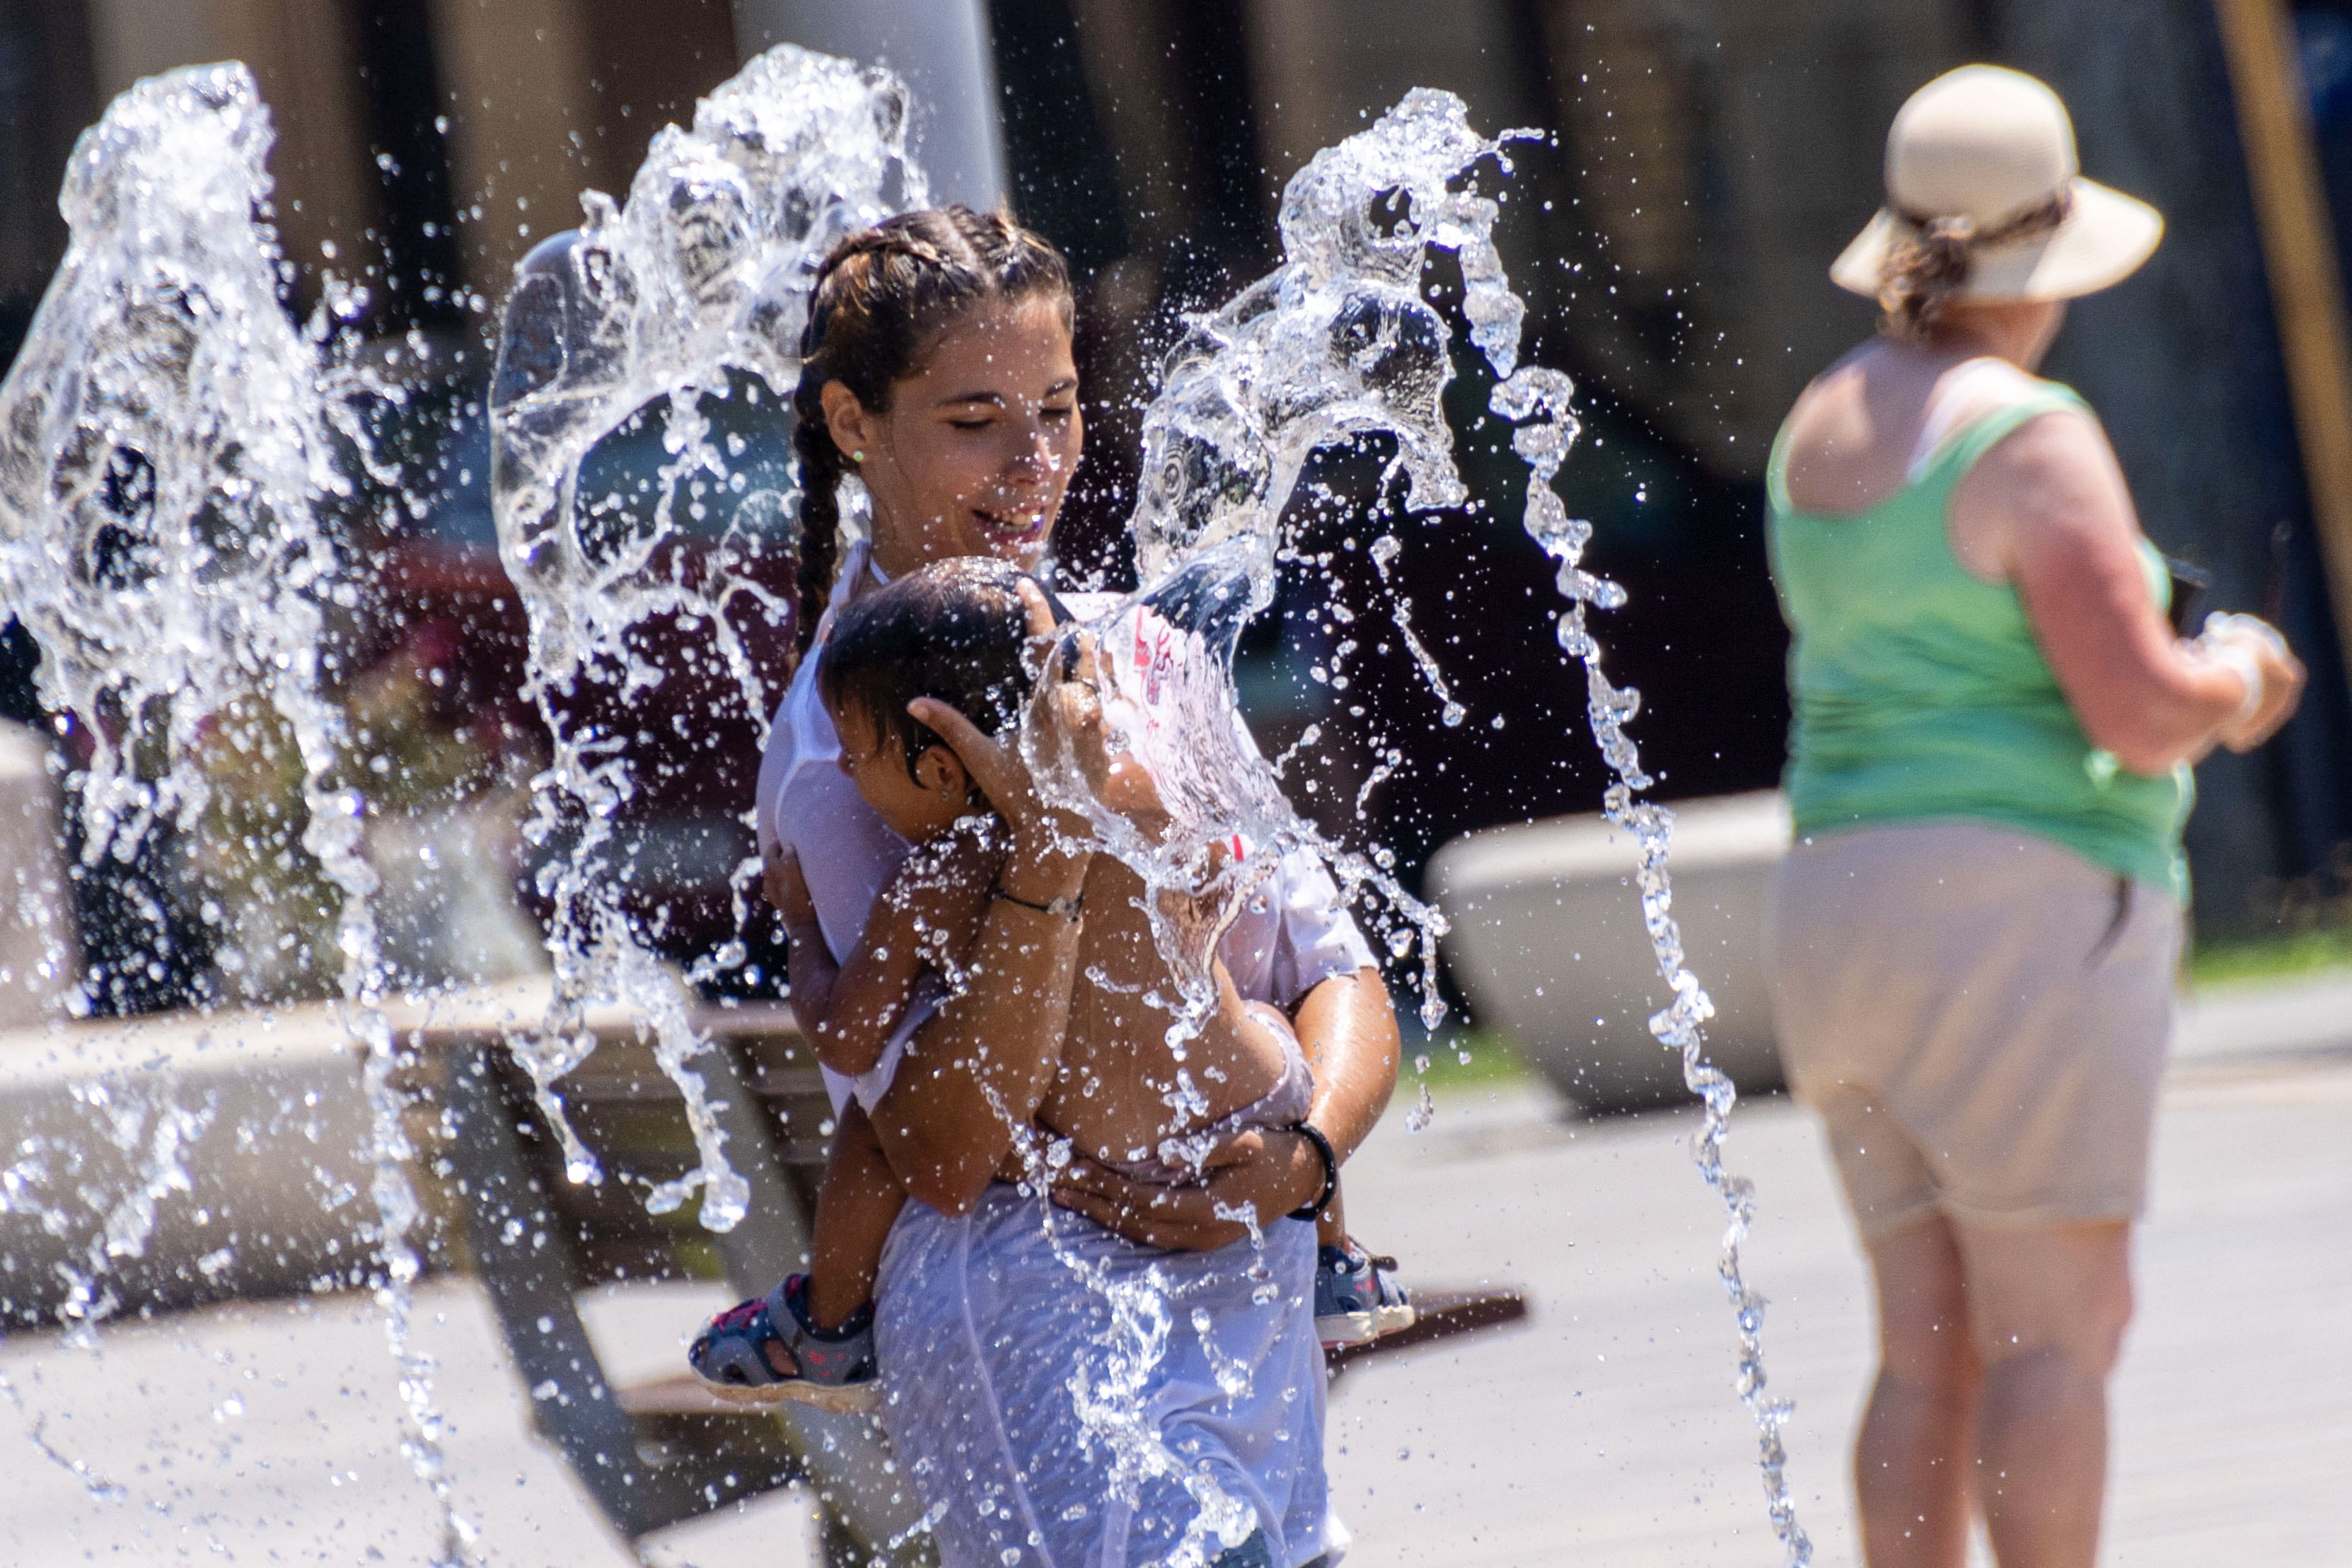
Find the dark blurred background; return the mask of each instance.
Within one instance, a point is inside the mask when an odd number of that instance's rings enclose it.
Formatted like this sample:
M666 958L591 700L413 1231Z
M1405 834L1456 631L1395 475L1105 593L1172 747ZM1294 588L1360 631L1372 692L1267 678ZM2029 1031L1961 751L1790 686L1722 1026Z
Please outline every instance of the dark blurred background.
M927 98L941 195L1007 202L1066 249L1077 269L1091 440L1062 546L1071 576L1128 581L1119 541L1156 357L1185 311L1212 308L1277 260L1276 204L1292 172L1420 84L1463 94L1479 127L1551 132L1515 152L1501 243L1530 311L1528 356L1574 376L1586 432L1560 481L1572 510L1597 524L1591 564L1628 587L1632 605L1600 621L1612 674L1645 694L1635 734L1667 800L1770 787L1782 765L1785 641L1761 552L1759 475L1777 422L1805 382L1872 329L1871 307L1832 288L1825 267L1875 205L1885 124L1908 92L1953 64L1990 58L2050 79L2074 111L2086 172L2157 203L2171 225L2155 262L2128 284L2075 308L2048 371L2082 389L2108 423L2156 542L2213 573L2209 608L2277 608L2315 676L2304 715L2263 754L2208 762L2189 836L2204 933L2261 931L2341 908L2352 863L2352 711L2314 512L2229 58L2210 0L1462 0L1444 7L1387 0L0 0L0 356L11 356L65 244L54 196L72 140L117 90L171 65L237 57L253 68L278 123L279 224L300 272L288 308L307 313L328 267L372 286L364 329L420 391L400 440L427 515L378 550L402 610L371 656L471 666L470 696L446 721L481 730L524 722L501 691L520 632L491 549L479 394L499 303L521 253L577 219L582 187L623 192L653 132L774 40L890 57ZM1392 844L1409 873L1460 831L1598 807L1605 775L1582 728L1583 679L1556 649L1549 564L1518 530L1516 465L1486 425L1477 370L1462 361L1453 400L1471 505L1412 518L1380 492L1378 449L1330 454L1301 489L1302 563L1247 650L1244 694L1270 751L1317 722L1335 739L1293 776L1328 824ZM2280 6L2284 25L2329 212L2352 218L2352 2ZM1399 592L1470 714L1445 729L1391 622ZM0 711L38 723L27 641L11 625L0 654ZM1379 580L1365 547L1391 529L1406 539L1392 585Z

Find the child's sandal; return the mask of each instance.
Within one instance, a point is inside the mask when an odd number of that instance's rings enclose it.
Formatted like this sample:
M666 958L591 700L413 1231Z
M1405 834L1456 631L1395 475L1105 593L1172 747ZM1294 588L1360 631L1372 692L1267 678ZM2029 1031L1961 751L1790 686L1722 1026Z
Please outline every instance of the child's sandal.
M720 1397L743 1404L773 1405L789 1399L833 1413L867 1412L878 1403L880 1393L873 1351L872 1306L862 1306L836 1330L820 1330L808 1322L805 1304L806 1276L795 1273L767 1294L719 1312L699 1333L687 1353L690 1366L705 1385Z
M1394 1279L1395 1259L1370 1255L1350 1239L1346 1248L1319 1247L1315 1295L1318 1340L1327 1348L1367 1343L1412 1327L1418 1318L1406 1291Z

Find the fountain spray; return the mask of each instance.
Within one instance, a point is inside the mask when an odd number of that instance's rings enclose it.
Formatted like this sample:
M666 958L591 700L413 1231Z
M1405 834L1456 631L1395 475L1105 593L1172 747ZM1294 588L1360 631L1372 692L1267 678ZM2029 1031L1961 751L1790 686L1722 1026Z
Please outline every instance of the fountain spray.
M539 877L553 910L554 998L540 1036L517 1047L575 1182L601 1179L597 1160L572 1129L554 1085L594 1049L582 1014L593 1000L625 1001L648 1019L661 1067L684 1096L700 1161L698 1170L653 1188L648 1207L667 1213L701 1188L700 1223L724 1232L742 1219L750 1191L723 1154L724 1136L691 1061L709 1045L689 1022L688 980L710 978L744 962L740 943L702 957L683 979L656 959L646 925L624 902L634 871L614 838L614 817L642 787L620 734L593 714L598 701L625 702L666 678L632 640L654 620L693 625L706 634L728 698L746 705L763 743L774 698L757 669L750 633L782 643L792 607L759 584L761 560L784 559L798 492L791 480L755 494L705 412L714 401L765 401L784 417L817 267L839 239L925 197L922 177L906 155L907 92L891 74L783 45L761 56L698 105L691 130L670 126L656 136L623 205L587 192L583 225L527 256L505 310L492 402L493 497L501 557L530 617L529 686L554 743L553 762L533 784L536 810L527 836L555 850ZM658 419L666 454L649 517L582 489L583 465L598 444L639 419ZM740 925L759 862L745 860L731 879ZM719 536L711 548L682 549L697 534Z
M320 507L352 489L334 460L338 443L365 450L349 401L361 387L324 352L331 316L299 332L280 303L290 273L268 221L270 119L245 67L233 63L178 69L134 85L76 142L60 200L70 245L0 393L0 593L44 650L37 676L44 702L88 728L92 761L68 779L83 806L85 865L135 857L159 822L192 828L207 799L195 747L205 726L236 723L257 691L299 747L308 821L300 841L341 895L337 934L347 1026L364 1051L381 1271L375 1283L405 1403L407 1458L443 1511L442 1563L470 1562L473 1527L452 1509L427 1357L411 1343L409 1319L419 1206L404 1165L410 1156L371 896L377 878L359 850L365 798L344 776L351 737L323 687L322 630L342 580Z
M1365 898L1398 957L1420 945L1425 1025L1442 1020L1433 967L1444 919L1395 884L1388 851L1347 852L1299 817L1238 724L1230 669L1241 622L1273 601L1275 564L1289 549L1285 509L1309 455L1324 445L1381 434L1396 444L1389 476L1404 477L1408 509L1452 506L1465 498L1440 401L1452 374L1445 321L1421 296L1421 271L1433 251L1451 252L1460 267L1470 340L1497 377L1488 402L1528 473L1523 528L1558 563L1559 643L1586 669L1588 726L1612 775L1604 810L1641 845L1640 887L1645 926L1673 1002L1649 1022L1705 1109L1694 1158L1729 1211L1717 1264L1740 1333L1737 1388L1757 1426L1769 1514L1793 1568L1812 1556L1787 1487L1781 1431L1791 1406L1768 1397L1759 1334L1765 1301L1743 1278L1739 1249L1755 1213L1753 1183L1725 1171L1721 1155L1736 1090L1705 1058L1703 1027L1714 1008L1684 960L1667 869L1673 813L1640 796L1652 783L1624 727L1639 709L1639 692L1609 682L1587 610L1621 608L1625 591L1581 566L1591 525L1570 517L1551 485L1578 433L1568 376L1518 361L1525 311L1493 239L1500 204L1477 188L1483 167L1510 172L1509 145L1540 132L1478 136L1454 94L1418 88L1371 128L1318 153L1290 183L1280 208L1285 263L1213 315L1196 319L1164 363L1162 387L1145 415L1141 491L1131 526L1144 590L1094 625L1097 642L1117 658L1141 645L1135 626L1163 625L1191 643L1191 656L1169 663L1160 713L1129 714L1121 743L1144 751L1174 819L1171 831L1149 838L1093 799L1073 758L1024 743L1055 800L1084 814L1098 838L1156 889L1224 911L1210 924L1154 921L1156 935L1185 992L1170 1039L1181 1041L1216 994L1207 968L1216 936L1256 883L1211 847L1236 837L1271 851L1258 863L1298 849L1321 856L1350 899ZM1399 598L1396 627L1451 727L1465 716ZM1401 547L1391 535L1370 546L1383 582ZM1431 1111L1425 1084L1408 1125L1425 1127ZM1136 690L1147 672L1128 668L1116 685Z

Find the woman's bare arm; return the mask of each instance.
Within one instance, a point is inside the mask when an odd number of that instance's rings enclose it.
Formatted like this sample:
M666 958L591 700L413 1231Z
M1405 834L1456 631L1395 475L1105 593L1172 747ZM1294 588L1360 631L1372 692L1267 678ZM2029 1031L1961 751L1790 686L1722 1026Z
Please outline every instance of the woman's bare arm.
M2147 586L2137 548L2140 531L2124 478L2105 435L2086 414L2057 412L2031 421L1987 452L1955 492L1950 523L1955 551L1978 575L1997 575L2015 583L2038 644L2089 739L2134 772L2153 775L2201 756L2219 741L2243 750L2267 738L2294 710L2304 677L2299 662L2268 648L2248 650L2261 674L2261 700L2253 713L2240 716L2249 689L2239 667L2173 632Z

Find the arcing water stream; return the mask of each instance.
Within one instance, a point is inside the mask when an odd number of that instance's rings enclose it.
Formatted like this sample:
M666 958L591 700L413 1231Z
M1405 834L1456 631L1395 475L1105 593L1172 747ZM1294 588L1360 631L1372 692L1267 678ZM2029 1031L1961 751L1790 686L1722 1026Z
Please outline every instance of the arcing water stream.
M421 1263L411 1236L418 1218L392 1031L380 1009L384 980L372 907L376 874L359 851L363 797L345 778L350 737L321 685L325 608L346 591L320 509L350 486L334 459L334 437L357 435L342 401L358 390L322 354L325 328L299 334L279 303L284 262L268 223L270 120L244 66L181 68L134 86L76 143L60 201L71 243L0 395L0 596L42 645L41 692L51 710L74 716L93 745L89 765L72 779L86 824L84 863L133 859L159 821L193 828L206 801L195 748L201 727L218 726L239 748L270 745L273 716L298 748L307 820L299 842L341 895L336 934L349 1029L364 1049L381 1272L375 1281L406 1407L406 1453L443 1508L442 1562L466 1561L471 1527L451 1509L428 1362L409 1343L409 1292ZM152 1197L122 1226L109 1221L101 1258L138 1255L152 1220ZM182 1185L169 1106L160 1113L150 1193ZM97 1302L83 1280L63 1309L87 1320Z
M1706 1108L1693 1154L1729 1212L1717 1270L1735 1308L1740 1347L1737 1388L1757 1424L1768 1511L1792 1566L1812 1556L1787 1488L1780 1431L1790 1406L1767 1397L1759 1334L1765 1300L1744 1281L1739 1249L1754 1212L1753 1185L1725 1171L1720 1152L1737 1091L1704 1057L1703 1026L1714 1009L1684 959L1667 870L1672 813L1639 797L1652 783L1624 727L1638 710L1639 693L1610 684L1586 612L1623 605L1624 591L1581 567L1591 525L1570 517L1551 484L1578 433L1567 376L1517 361L1525 304L1512 290L1493 235L1500 206L1477 190L1483 166L1509 172L1508 143L1538 132L1478 137L1455 95L1416 89L1370 129L1318 154L1286 188L1280 214L1285 264L1192 329L1167 359L1161 389L1145 416L1142 491L1131 527L1144 591L1097 625L1100 644L1122 656L1143 643L1127 628L1149 613L1192 641L1193 655L1149 673L1169 691L1157 715L1111 701L1161 785L1173 826L1150 839L1089 798L1073 759L1030 753L1034 765L1152 887L1211 904L1210 944L1278 855L1304 848L1323 857L1351 900L1367 892L1384 902L1392 953L1421 945L1424 1021L1439 1021L1433 964L1444 921L1395 883L1387 850L1351 854L1302 820L1238 725L1230 667L1241 622L1272 601L1287 504L1308 458L1321 446L1378 434L1392 440L1412 510L1455 504L1465 497L1440 400L1452 373L1445 320L1422 296L1422 272L1433 249L1456 257L1470 340L1496 375L1489 407L1515 425L1512 448L1528 469L1523 528L1558 564L1559 645L1586 666L1590 729L1613 775L1605 812L1640 844L1643 920L1673 1002L1649 1022ZM1161 919L1155 905L1154 929L1187 995L1170 1033L1180 1040L1215 998L1201 927ZM1463 714L1398 599L1397 629L1452 726ZM1236 838L1272 852L1234 862L1212 849ZM1371 546L1383 580L1399 547L1392 535ZM1116 685L1137 690L1147 683L1130 670Z
M742 1218L749 1190L723 1155L724 1139L690 1060L706 1046L687 1019L688 990L653 957L643 916L625 906L633 870L614 841L614 814L635 791L658 783L633 776L621 718L596 705L606 691L622 702L678 674L646 661L635 640L656 620L698 629L726 697L741 702L763 738L775 696L755 668L747 636L775 643L790 622L788 516L797 511L797 488L789 472L753 490L740 437L715 427L713 404L767 402L779 424L798 376L797 352L817 267L840 238L924 197L921 176L906 156L907 97L895 77L785 46L760 57L698 105L691 131L670 127L656 137L623 206L590 192L584 225L528 257L507 307L493 401L493 496L502 559L530 614L530 688L554 741L554 762L535 784L534 841L562 845L541 875L554 909L555 995L543 1032L523 1053L574 1181L597 1179L597 1163L571 1128L553 1085L594 1047L580 1019L588 1001L626 998L648 1015L662 1068L686 1096L701 1167L653 1191L656 1209L674 1208L698 1185L703 1225L725 1231ZM583 492L583 465L600 443L643 422L658 422L666 455L649 498ZM696 978L742 963L740 945L705 958ZM738 869L739 923L755 861ZM719 545L699 558L680 546L698 534Z
M428 1372L406 1343L416 1199L410 1188L360 823L367 801L343 773L350 743L320 664L325 611L345 589L320 503L348 488L336 453L365 455L323 322L305 338L278 302L282 259L266 225L268 120L241 67L157 78L124 96L78 149L64 198L74 244L0 399L0 590L43 644L45 699L88 727L95 758L79 778L89 858L131 855L155 823L196 824L205 785L189 759L200 727L282 721L299 748L308 816L300 842L339 892L342 990L367 1061L383 1303L402 1375L414 1468L443 1499L443 1561L469 1556L468 1527L448 1510ZM556 993L541 1036L519 1047L574 1181L602 1175L563 1113L560 1083L593 1046L583 1008L623 998L642 1009L694 1129L699 1168L649 1190L649 1207L674 1209L698 1186L705 1227L732 1228L747 1201L697 1071L688 988L742 964L740 946L707 954L682 977L654 956L660 915L630 904L633 865L615 815L648 781L632 774L613 705L667 680L705 679L763 727L773 702L760 654L785 626L793 473L745 448L744 423L780 423L815 266L841 235L924 197L905 148L906 93L888 75L784 47L761 57L656 141L623 205L591 193L583 228L532 254L509 303L493 392L494 493L501 558L531 617L530 687L555 746L536 793ZM1123 691L1165 677L1152 701L1116 716L1150 766L1173 826L1149 838L1088 796L1069 760L1028 747L1034 767L1152 887L1208 905L1215 918L1160 927L1183 994L1167 1000L1177 1052L1208 998L1208 946L1273 863L1294 852L1320 855L1401 959L1420 947L1423 1019L1434 1027L1437 916L1402 889L1388 850L1348 851L1297 815L1237 721L1230 660L1242 624L1271 601L1291 494L1316 450L1375 436L1392 442L1410 507L1448 507L1465 497L1443 409L1452 329L1422 292L1433 252L1456 258L1470 341L1497 376L1489 403L1529 471L1524 528L1559 563L1560 646L1585 664L1591 731L1614 774L1607 811L1641 843L1643 917L1674 1000L1651 1024L1706 1108L1696 1154L1731 1213L1719 1266L1740 1324L1739 1390L1758 1425L1770 1516L1792 1564L1811 1558L1781 1473L1783 1405L1764 1398L1759 1298L1739 1272L1753 1191L1720 1164L1731 1084L1702 1058L1708 999L1683 962L1665 869L1671 815L1639 797L1650 783L1625 728L1639 696L1607 681L1586 614L1624 597L1580 564L1589 535L1549 487L1577 432L1565 376L1517 362L1523 313L1493 241L1498 204L1477 187L1513 139L1477 136L1453 95L1419 89L1366 131L1322 152L1290 183L1281 210L1284 264L1180 341L1146 418L1144 480L1132 528L1143 591L1095 624ZM1089 1427L1129 1470L1173 1466L1135 1401L1178 1303L1116 1291L1102 1356L1075 1390ZM599 446L656 428L664 462L634 495L599 488ZM1248 1520L1204 1479L1178 1559L1239 1543ZM699 663L684 673L645 657L644 631L656 623L695 630ZM1452 725L1464 715L1399 599L1396 625ZM1163 627L1185 652L1150 672L1134 630ZM142 1191L169 1192L172 1140ZM1400 547L1391 537L1371 549L1384 580Z

